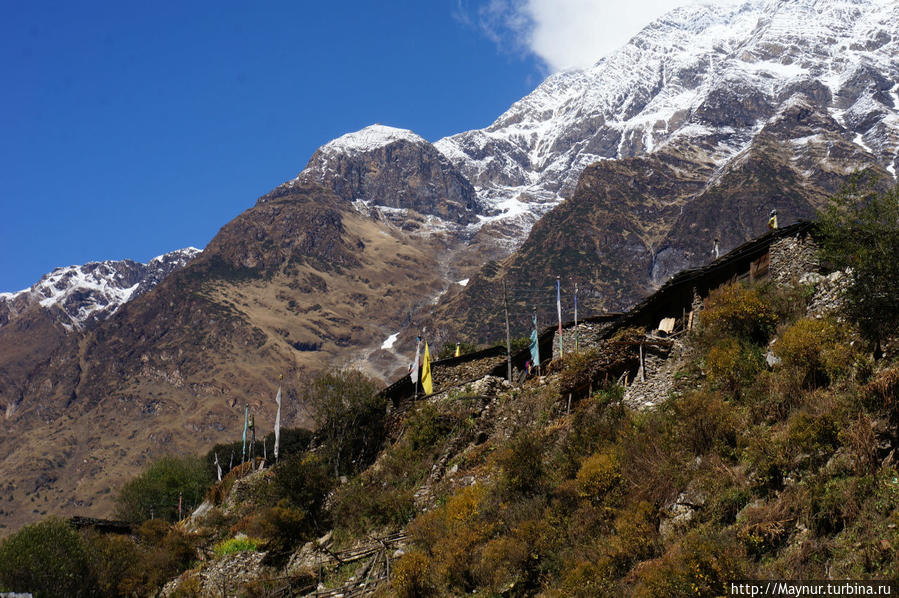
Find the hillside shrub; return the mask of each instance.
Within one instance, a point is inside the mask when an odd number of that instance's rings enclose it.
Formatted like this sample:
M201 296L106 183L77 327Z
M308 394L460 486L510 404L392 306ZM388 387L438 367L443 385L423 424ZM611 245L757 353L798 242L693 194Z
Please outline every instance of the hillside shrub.
M748 553L758 556L774 551L782 546L795 525L797 514L791 509L790 501L778 499L748 505L740 511L735 525L737 538L742 542Z
M424 598L437 594L428 574L430 563L426 554L418 550L412 550L401 556L395 563L391 575L391 583L399 598Z
M829 384L831 380L846 374L851 363L851 350L845 342L845 332L833 321L803 318L788 327L774 346L774 352L782 361L782 365L803 388L815 388Z
M712 451L728 455L736 445L738 424L739 419L732 404L722 398L720 393L699 390L687 393L683 396L670 400L664 407L665 412L669 415L671 427L679 444L698 457Z
M872 410L886 412L894 426L899 424L899 366L893 366L878 373L872 380L862 387L862 392L866 405Z
M104 534L93 532L81 532L86 544L89 563L89 569L96 580L99 592L104 596L130 596L137 593L138 587L136 582L141 556L138 546L127 536Z
M662 557L648 563L637 572L637 585L633 594L636 597L671 598L701 596L724 596L728 594L730 581L746 577L745 553L733 537L721 532L705 528L700 528L691 532L678 543L672 545Z
M543 461L543 445L538 434L530 431L522 431L512 438L507 447L498 455L497 460L501 470L501 484L505 492L514 495L532 495L541 491L545 480Z
M613 454L605 453L598 453L586 458L577 474L576 479L580 496L592 501L600 501L620 483L621 476L617 459Z
M454 417L437 409L434 405L428 403L423 405L407 418L404 441L412 453L419 453L423 451L433 451L437 444L446 438L458 424Z
M764 368L765 361L760 348L734 338L725 338L714 344L706 355L706 365L707 377L712 386L726 391L736 396L741 395L743 389L749 385Z
M739 340L760 345L766 343L774 331L778 320L777 315L771 305L765 300L757 289L746 287L740 284L731 284L712 291L707 300L707 304L700 314L698 333L699 340L708 347L724 337L730 336Z
M365 533L386 526L394 527L405 525L414 517L416 511L414 501L414 488L387 485L371 480L366 477L360 477L338 487L334 495L331 514L336 525L340 530L356 535Z
M477 586L475 569L480 560L478 547L491 537L496 526L495 520L491 521L486 514L488 491L483 485L475 484L461 489L448 498L444 505L420 515L409 525L409 532L415 544L423 549L430 559L429 571L435 583L441 587L453 587L469 591Z
M182 503L182 516L187 515L201 503L213 479L204 461L200 458L193 456L174 457L170 456L161 458L148 466L143 472L123 486L117 498L116 511L118 518L128 521L139 522L155 517L173 522L178 519L179 495Z
M139 595L151 594L162 585L188 568L197 559L196 546L200 539L178 527L158 519L144 522L136 531L140 541L140 559L133 571L134 578L128 582L140 590L135 591Z
M809 461L804 465L814 467L825 462L837 446L838 439L839 423L832 413L823 413L815 414L804 411L797 411L792 413L786 423L786 437L780 448L783 454L794 460L800 456ZM797 467L802 464L793 462L793 466Z
M623 433L618 443L618 454L621 465L620 470L630 489L631 498L635 500L644 500L652 504L661 505L674 499L681 488L685 486L686 472L686 463L694 457L686 455L684 447L675 434L675 423L670 412L666 413L657 410L632 415L631 424Z
M286 499L290 504L301 509L307 513L312 522L322 521L324 516L324 506L328 495L335 485L336 481L330 474L327 464L316 455L309 453L297 453L286 458L273 468L274 476L273 480L275 493L278 499Z
M52 517L38 523L28 525L0 542L0 588L14 592L32 592L36 598L63 596L71 597L94 596L98 590L96 580L92 574L85 544L77 532L65 521Z

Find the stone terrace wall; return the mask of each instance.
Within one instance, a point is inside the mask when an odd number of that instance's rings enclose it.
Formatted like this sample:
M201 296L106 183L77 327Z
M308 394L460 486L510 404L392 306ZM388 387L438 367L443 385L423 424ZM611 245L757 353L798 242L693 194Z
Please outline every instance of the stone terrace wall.
M577 341L579 352L594 347L599 346L603 335L614 324L610 321L604 322L591 322L579 323L577 327L563 328L562 335L563 350L567 353L574 351L576 332L577 332ZM556 331L553 337L552 352L552 359L559 359L559 350L558 331ZM541 355L541 361L545 361L545 357Z
M805 274L819 271L820 265L817 253L819 248L810 235L806 235L783 237L770 245L770 256L769 275L774 283L780 285L796 282Z
M479 379L490 373L494 368L506 361L506 355L498 355L462 363L454 366L433 365L432 374L435 392L440 392L449 388Z

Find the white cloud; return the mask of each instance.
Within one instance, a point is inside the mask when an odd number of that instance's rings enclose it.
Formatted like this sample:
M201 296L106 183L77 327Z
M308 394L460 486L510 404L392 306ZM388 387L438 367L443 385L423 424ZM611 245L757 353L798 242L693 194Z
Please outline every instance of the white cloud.
M477 23L483 33L505 50L517 53L523 51L534 54L552 71L589 66L624 44L650 22L676 7L689 3L689 0L626 0L620 3L612 0L486 0L477 10ZM460 10L464 10L462 0L458 0Z

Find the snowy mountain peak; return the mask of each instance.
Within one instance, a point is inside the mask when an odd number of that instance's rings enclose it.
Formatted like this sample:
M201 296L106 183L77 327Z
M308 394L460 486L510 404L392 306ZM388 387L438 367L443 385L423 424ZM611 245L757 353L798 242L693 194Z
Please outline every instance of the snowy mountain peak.
M585 167L598 161L638 157L662 151L689 156L705 169L721 171L746 150L766 126L797 101L807 102L809 109L828 116L833 134L849 143L895 178L899 163L899 2L888 0L748 0L740 4L699 4L675 9L646 26L626 44L590 67L552 74L531 93L513 104L487 128L452 135L431 144L411 131L376 124L338 138L321 147L295 181L308 180L331 187L343 198L395 209L412 208L438 218L434 227L451 220L464 226L464 234L513 250L525 237L534 223L573 192ZM410 188L403 182L429 179L421 188ZM429 196L426 202L415 201L423 192ZM473 187L476 198L469 197L467 186ZM835 168L865 166L857 162ZM451 198L451 210L441 208Z
M711 163L722 165L739 153L794 93L809 95L821 109L830 110L849 131L848 138L863 134L881 165L892 171L896 168L899 128L893 83L899 79L899 3L886 0L750 0L740 5L695 5L677 9L651 23L625 45L589 68L556 73L511 107L487 128L457 134L434 143L474 184L482 200L502 201L519 195L553 204L570 195L584 166L597 161L646 155L674 142L689 143L705 153Z
M104 319L116 312L121 305L151 289L174 271L182 268L202 250L189 247L158 256L144 264L130 260L110 260L56 268L43 276L33 287L14 293L0 293L0 311L5 312L6 318L0 318L0 324L13 319L32 305L53 311L66 329L81 328L88 322Z
M397 128L378 124L374 124L357 131L348 133L337 138L324 145L321 149L325 151L350 152L367 152L398 141L406 141L414 143L427 143L426 140L410 130Z

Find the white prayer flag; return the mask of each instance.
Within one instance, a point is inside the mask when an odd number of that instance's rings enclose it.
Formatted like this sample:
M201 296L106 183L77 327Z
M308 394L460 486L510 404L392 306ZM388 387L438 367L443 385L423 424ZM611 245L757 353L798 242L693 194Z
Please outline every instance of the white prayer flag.
M274 433L275 437L274 444L274 457L276 462L278 461L279 451L280 429L281 405L281 388L280 385L276 396L277 410Z

